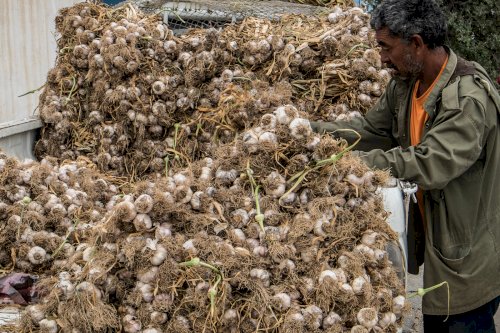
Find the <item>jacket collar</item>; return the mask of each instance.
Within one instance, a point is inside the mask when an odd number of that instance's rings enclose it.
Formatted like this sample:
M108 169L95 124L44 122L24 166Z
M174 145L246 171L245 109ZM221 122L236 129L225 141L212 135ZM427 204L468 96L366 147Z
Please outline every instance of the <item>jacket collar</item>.
M444 88L448 85L450 80L452 76L455 71L457 64L457 56L449 47L445 46L445 49L448 54L448 61L438 81L435 85L429 96L426 101L424 108L431 118L434 117L436 108L435 106L438 102L441 97L441 93Z

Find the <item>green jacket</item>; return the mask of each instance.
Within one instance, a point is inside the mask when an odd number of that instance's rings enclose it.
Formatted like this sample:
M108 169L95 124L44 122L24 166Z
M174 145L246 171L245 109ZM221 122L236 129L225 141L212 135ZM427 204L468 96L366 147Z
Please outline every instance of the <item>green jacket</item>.
M419 209L412 206L410 214L409 265L409 271L415 273L425 257L424 288L448 281L450 289L450 314L462 313L476 308L500 295L500 141L499 137L500 95L482 67L475 63L463 60L449 50L449 61L424 106L429 118L424 127L421 143L416 146L410 146L409 121L411 94L415 81L392 80L376 106L368 112L364 118L357 118L349 122L322 123L313 121L312 128L319 132L330 132L344 128L355 129L363 137L356 149L367 152L360 155L369 166L380 169L389 169L394 177L416 183L424 192L426 223L427 228L424 234ZM446 287L441 287L423 296L423 314L444 315L448 313ZM351 142L355 139L349 132L335 132ZM421 247L425 236L425 251Z

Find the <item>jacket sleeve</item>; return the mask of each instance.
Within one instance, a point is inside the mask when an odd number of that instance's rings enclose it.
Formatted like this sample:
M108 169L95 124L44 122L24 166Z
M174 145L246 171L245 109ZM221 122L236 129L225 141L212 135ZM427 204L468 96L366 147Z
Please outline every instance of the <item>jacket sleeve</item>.
M362 138L355 148L356 150L367 151L378 148L384 150L391 149L394 145L394 140L392 136L392 125L394 117L394 108L391 104L391 92L394 88L394 84L390 84L373 108L368 111L364 117L356 117L349 121L323 122L311 122L312 131L323 134L328 132L338 138L344 138L351 144L357 140L358 136L350 131L341 131L347 129L356 131Z
M426 190L444 188L450 181L464 173L480 156L483 146L483 139L486 130L485 125L486 116L484 107L475 99L471 97L465 97L460 100L456 109L443 109L436 117L430 130L424 135L420 144L404 149L400 147L387 151L376 149L360 156L369 166L381 169L390 169L393 176L414 182Z

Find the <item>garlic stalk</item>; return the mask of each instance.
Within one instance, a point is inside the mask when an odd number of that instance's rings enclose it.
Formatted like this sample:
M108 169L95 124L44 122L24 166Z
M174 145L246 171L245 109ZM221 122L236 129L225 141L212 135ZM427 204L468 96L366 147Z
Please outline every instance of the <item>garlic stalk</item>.
M427 293L443 286L444 285L446 285L447 289L448 301L448 311L447 316L444 321L448 319L449 315L450 301L450 294L449 285L447 281L444 281L438 284L424 289L425 288L418 288L416 292L409 294L408 297L409 298L417 296L417 295L422 297ZM393 307L396 307L396 311L392 311L397 314L401 313L402 310L404 306L404 297L402 296L397 296L402 298L403 302L399 299L395 301L397 297L394 299L394 303Z
M303 171L297 173L289 180L290 182L295 181L294 185L280 198L280 202L290 193L294 191L301 183L306 176L311 172L316 170L326 165L335 164L339 159L343 157L344 154L353 149L356 144L361 140L360 134L355 131L348 129L343 130L337 130L340 131L347 131L354 132L359 138L352 144L340 152L331 156L327 159L322 160L318 161L314 167L307 166Z
M263 233L264 232L265 234L264 221L264 213L263 215L260 209L259 195L259 191L260 185L257 185L255 180L253 177L253 171L250 167L250 162L248 159L247 164L247 174L250 181L251 189L254 197L256 208L255 207L256 211L255 219L259 225Z
M211 305L210 310L211 316L214 316L215 312L215 299L218 290L218 286L223 279L222 273L219 269L212 265L201 261L197 256L191 260L186 262L179 263L180 266L193 267L199 266L203 267L208 268L215 272L217 276L214 285L211 286L208 291L208 295L210 300Z

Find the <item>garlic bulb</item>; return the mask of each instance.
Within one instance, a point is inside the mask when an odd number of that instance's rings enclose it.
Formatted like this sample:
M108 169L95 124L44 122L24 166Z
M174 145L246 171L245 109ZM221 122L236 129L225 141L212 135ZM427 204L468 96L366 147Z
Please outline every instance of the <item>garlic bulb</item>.
M352 282L352 288L355 294L357 295L361 295L364 293L365 287L366 286L368 285L368 281L363 277L359 276L361 277L356 277Z
M35 322L40 322L43 318L44 320L45 315L40 304L36 304L34 305L29 305L26 307L26 311L31 319Z
M151 323L161 325L159 324L163 324L167 321L168 317L166 313L155 311L153 311L150 316L151 322Z
M237 324L238 320L238 313L236 310L232 309L229 309L225 311L223 316L222 319L223 323L227 325L233 325Z
M366 258L370 260L374 260L375 256L374 250L370 247L365 245L366 244L360 244L356 246L353 251L355 253L359 253L365 256Z
M34 246L29 250L28 255L28 259L32 264L37 265L44 263L47 259L48 254L47 256L46 250L38 246Z
M240 228L247 225L249 221L249 216L246 210L240 208L234 211L230 214L234 223L234 227Z
M314 151L316 147L321 141L321 139L317 136L310 138L306 145L306 148L310 151Z
M340 316L336 313L332 311L323 319L323 321L322 325L323 329L327 329L332 327L337 324L342 322L342 320Z
M294 202L297 198L297 194L295 192L291 192L285 195L280 198L280 204L286 206L286 205L290 205L294 203Z
M241 229L237 228L236 228L229 231L229 235L235 244L236 243L240 243L238 244L244 243L246 239L246 235L245 234Z
M388 327L396 322L397 318L395 314L391 312L386 312L380 315L382 316L378 322L378 326L379 326L384 329Z
M270 284L270 280L269 282L270 277L270 273L267 270L255 268L250 271L250 276L261 281L262 282L264 286L268 287Z
M145 231L151 229L153 225L152 221L149 215L145 214L137 214L133 221L134 226L137 231Z
M277 137L274 133L270 132L264 132L260 134L258 138L258 143L261 144L266 144L272 146L276 146L278 142Z
M281 261L278 267L279 267L280 270L285 270L289 272L293 272L296 268L296 267L295 263L291 260L290 259L286 259L282 261Z
M117 204L116 204L113 210L117 216L117 217L121 219L125 222L130 222L136 217L137 213L135 206L132 202L128 201L123 201Z
M296 139L305 139L309 138L312 134L313 132L310 123L307 119L299 118L295 118L290 122L289 127L289 128L291 132L290 134Z
M306 322L307 326L311 329L317 329L321 327L323 319L323 313L321 309L317 306L315 305L310 305L308 306L302 310L302 313Z
M41 331L49 333L57 333L58 331L58 326L55 320L45 319L43 319L38 322L38 326L39 325Z
M333 8L332 12L329 13L327 18L328 20L331 24L335 24L339 22L345 15L341 7L337 5Z
M190 239L183 243L182 247L189 253L194 256L198 253L198 251L195 246L194 243L193 239Z
M147 194L141 194L135 201L134 203L135 209L138 213L147 214L150 212L153 207L153 199Z
M92 246L89 246L84 249L82 254L82 258L85 262L89 262L93 257L96 251L96 248Z
M58 282L57 287L63 291L64 296L68 299L72 297L74 293L75 290L75 286L68 280L62 279Z
M265 130L268 131L273 130L276 128L277 122L277 117L273 114L266 114L262 116L260 120L260 125L264 131Z
M382 94L383 90L381 86L378 82L374 82L371 87L370 94L376 97L380 97Z
M154 282L156 278L159 271L159 268L156 266L152 266L154 267L151 267L145 271L138 273L137 276L140 282L147 284Z
M177 186L174 192L174 196L176 200L176 202L183 204L189 203L191 201L193 193L192 189L188 186L186 185Z
M162 333L162 330L158 328L147 328L142 331L142 333Z
M296 328L302 328L303 330L305 323L305 319L302 313L294 311L290 311L286 316L285 321L287 327Z
M137 281L136 287L140 292L143 298L144 302L149 303L154 299L154 296L153 291L154 293L154 288L150 285L146 283L140 282L142 281Z
M165 84L161 81L155 81L152 85L151 87L154 94L158 95L162 95L165 91Z
M330 221L333 217L333 213L329 212L328 214L324 214L319 218L317 219L313 230L315 235L323 237L326 237L327 235L323 229L323 225L328 226L330 225Z
M166 258L167 256L167 251L161 244L157 244L156 247L156 249L153 256L152 256L150 260L151 264L158 266L162 264Z
M272 300L275 308L281 312L285 311L290 308L291 304L291 300L290 296L286 293L279 293L274 296L273 296Z
M122 318L122 323L124 332L129 333L138 333L141 331L142 325L140 321L135 316L128 314Z
M357 315L357 319L360 325L364 326L368 329L372 329L378 322L378 312L373 308L363 308L361 309L360 309Z
M250 255L250 251L247 249L243 247L235 247L234 249L237 254L242 257L249 257Z
M361 243L369 247L374 245L376 241L378 234L378 233L371 230L367 230L362 236L361 241Z
M381 68L382 65L381 60L380 54L376 49L372 49L370 48L364 51L363 57L369 64L377 68Z
M276 117L276 119L279 124L288 125L292 120L298 116L298 110L292 105L285 105L277 108L273 113Z
M338 278L336 273L332 270L325 270L320 273L318 281L321 285L322 284L327 281L331 281L335 283L339 282L339 278Z
M350 331L352 333L369 333L369 329L362 325L356 325L352 327Z
M358 101L362 106L366 107L370 107L372 103L372 99L369 95L361 93L357 96Z
M390 81L391 77L391 76L388 70L384 69L381 69L378 73L378 74L382 81L386 84Z
M375 249L374 252L374 256L375 260L379 261L383 261L387 256L387 252L383 250L379 249Z
M264 246L258 245L260 246L256 246L253 250L253 254L257 256L265 257L267 255L268 251L268 249Z
M257 131L251 129L243 134L243 143L250 153L254 153L258 150L259 136L259 134L255 132ZM217 172L215 177L220 178L218 177L217 176Z
M206 194L202 191L196 191L192 196L190 202L191 207L195 210L200 210L202 206L201 203L201 198Z
M285 193L286 189L286 181L284 177L276 171L272 171L266 178L264 183L265 187L266 194L267 194L274 198L278 198L280 197Z
M217 168L215 176L216 178L224 183L230 183L234 182L239 175L238 171L234 170L235 169L228 170L224 170L220 168Z
M340 289L347 294L353 295L354 293L352 286L348 283L343 283L340 285Z
M402 313L405 308L406 302L406 301L405 297L401 295L400 295L393 298L392 305L392 312L397 315L403 314Z
M155 233L155 237L158 239L160 239L164 237L168 237L172 235L172 231L171 230L172 226L170 224L166 223L162 223L161 225L157 226Z
M86 281L79 283L75 288L75 290L78 292L85 292L90 294L98 299L100 299L102 295L101 291L93 284L87 281Z
M345 283L347 282L347 277L343 269L341 268L335 268L333 270L337 276L340 282Z

